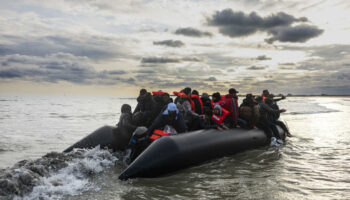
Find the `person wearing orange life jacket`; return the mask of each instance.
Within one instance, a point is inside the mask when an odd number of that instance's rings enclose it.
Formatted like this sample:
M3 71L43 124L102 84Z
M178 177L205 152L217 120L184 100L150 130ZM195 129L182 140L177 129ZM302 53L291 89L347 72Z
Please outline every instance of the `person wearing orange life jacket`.
M226 111L228 110L222 108L219 104L215 104L214 107L212 116L212 120L219 126L217 128L220 130L226 130L230 128L231 126L231 122L228 116L229 115L229 111Z
M201 115L203 115L204 114L203 109L203 104L201 98L200 99L199 94L197 90L193 90L191 95L190 98L192 101L194 105L192 106L194 107L193 111L198 114Z

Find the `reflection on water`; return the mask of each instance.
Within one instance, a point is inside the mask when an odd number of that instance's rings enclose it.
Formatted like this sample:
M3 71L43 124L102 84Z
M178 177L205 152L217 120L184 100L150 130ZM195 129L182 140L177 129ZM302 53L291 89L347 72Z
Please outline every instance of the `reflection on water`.
M350 98L309 97L305 98L292 97L278 103L289 111L281 117L288 124L294 137L288 139L287 143L278 149L266 147L243 152L230 157L223 158L194 167L180 171L165 177L150 179L138 179L122 182L117 179L123 168L119 166L107 169L102 174L89 178L90 183L95 186L95 190L86 191L76 196L64 196L68 199L215 199L350 199L350 122ZM135 106L134 99L105 98L39 97L1 97L0 108L2 115L0 136L4 139L0 140L0 161L2 168L11 165L21 159L28 157L34 158L39 157L50 151L61 151L77 140L101 126L106 124L114 125L118 117L120 106L124 103L130 103ZM30 107L24 106L31 103Z

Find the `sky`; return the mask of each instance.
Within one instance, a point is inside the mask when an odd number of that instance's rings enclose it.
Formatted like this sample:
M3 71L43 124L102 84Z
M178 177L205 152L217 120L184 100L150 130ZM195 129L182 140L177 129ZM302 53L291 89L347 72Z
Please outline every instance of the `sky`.
M37 93L67 95L93 95L136 96L141 87L151 91L161 90L170 92L179 90L188 86L201 92L218 92L226 93L229 88L235 88L242 93L260 93L264 89L269 89L272 93L313 94L350 94L350 1L338 0L184 0L62 0L34 1L0 0L0 93Z

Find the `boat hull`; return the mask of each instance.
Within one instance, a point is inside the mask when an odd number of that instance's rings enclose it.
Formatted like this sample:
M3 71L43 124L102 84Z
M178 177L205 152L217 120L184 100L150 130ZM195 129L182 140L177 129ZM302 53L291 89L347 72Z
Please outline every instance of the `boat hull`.
M269 144L269 142L266 136L262 130L256 129L247 130L238 128L223 131L215 130L217 129L202 130L171 136L162 137L155 141L134 160L122 173L119 177L119 179L124 180L131 178L142 177L157 177L169 173L210 160L237 153L249 149L255 148ZM279 127L278 127L281 137L285 138L283 130Z

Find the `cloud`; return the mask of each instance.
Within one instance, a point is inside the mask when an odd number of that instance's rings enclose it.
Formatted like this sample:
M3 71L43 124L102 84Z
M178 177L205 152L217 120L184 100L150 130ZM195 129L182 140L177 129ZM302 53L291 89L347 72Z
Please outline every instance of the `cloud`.
M44 56L44 57L20 55L9 55L1 57L0 60L8 64L0 69L0 79L13 79L28 80L36 82L47 82L56 83L63 81L84 85L99 84L106 85L115 84L121 82L132 82L130 79L126 78L127 72L123 70L109 70L97 71L88 63L88 59L85 57L80 57L65 53L57 53Z
M256 60L271 60L271 58L266 56L267 55L261 55L257 57Z
M189 62L199 62L204 61L200 58L194 57L174 58L164 57L145 57L147 58L142 58L141 63L144 64L161 64L172 63Z
M207 24L211 26L219 27L219 32L226 36L233 37L242 37L251 35L257 33L258 31L262 32L266 32L273 36L265 40L265 41L269 43L273 43L274 41L287 42L305 42L311 38L319 36L323 31L315 26L308 25L304 25L292 26L293 23L302 22L306 22L309 20L305 17L297 18L291 15L281 12L264 17L259 16L256 12L252 12L247 14L241 11L234 12L232 9L225 9L221 11L217 11L212 17L207 18Z
M268 31L272 36L271 38L265 39L266 42L271 44L272 43L276 41L285 42L305 42L312 38L316 37L323 33L323 30L319 29L315 26L305 25L297 25L299 26L289 27L279 27L272 29Z
M166 40L162 41L154 41L153 44L156 45L160 45L172 47L181 47L185 45L182 41L178 40Z
M159 57L148 57L146 58L142 58L141 63L146 64L150 64L167 63L177 63L181 62L181 60L176 58Z
M190 27L186 27L188 28L180 28L175 31L175 34L188 36L193 37L212 37L213 35L212 33L208 32L201 31Z
M42 56L59 53L66 53L82 57L84 56L96 60L103 60L119 58L126 58L135 59L130 53L124 45L127 39L121 39L113 37L107 37L92 35L80 34L82 35L70 34L71 35L60 33L62 34L52 34L48 36L38 36L34 37L30 36L9 37L5 35L0 35L0 41L8 41L5 43L0 45L0 55L11 55L16 54L32 56ZM132 41L127 41L132 43Z
M209 78L205 80L207 81L216 81L218 80L214 77L209 77Z
M253 66L246 68L249 70L263 70L269 67L267 66Z

